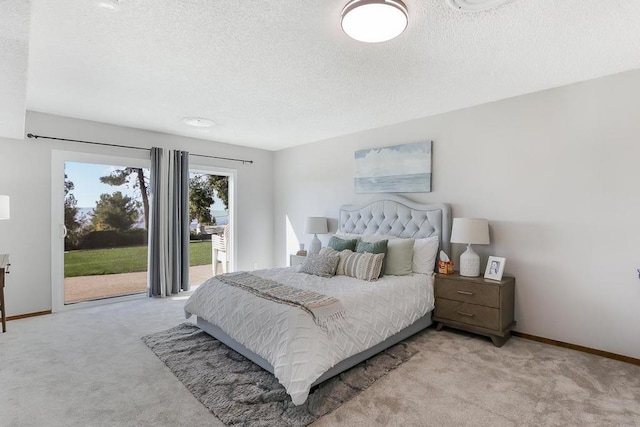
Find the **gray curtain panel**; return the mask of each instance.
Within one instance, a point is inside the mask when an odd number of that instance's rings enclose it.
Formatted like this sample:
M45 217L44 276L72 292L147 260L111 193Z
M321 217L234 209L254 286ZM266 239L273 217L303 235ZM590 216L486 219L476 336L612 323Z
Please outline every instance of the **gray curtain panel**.
M161 247L160 236L161 232L160 209L160 195L162 190L161 179L161 162L163 155L163 149L155 147L151 149L151 153L150 186L149 184L150 196L150 212L149 219L148 248L148 296L162 296L161 263Z
M173 153L172 174L171 172L173 196L170 202L171 221L170 222L170 237L169 241L172 249L171 254L171 258L174 262L174 266L171 283L172 287L171 292L176 293L189 290L189 241L190 237L188 208L189 156L189 152L175 150Z
M150 210L148 296L167 296L189 289L189 228L188 205L188 185L189 173L188 152L173 150L165 150L153 147L151 151Z

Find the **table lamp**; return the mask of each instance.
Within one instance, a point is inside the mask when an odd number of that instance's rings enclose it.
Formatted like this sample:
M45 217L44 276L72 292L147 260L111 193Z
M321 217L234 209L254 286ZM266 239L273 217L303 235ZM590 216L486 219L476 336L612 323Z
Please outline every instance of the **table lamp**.
M460 275L468 277L476 277L480 275L480 257L471 247L472 244L490 244L488 225L488 219L466 218L454 218L452 228L451 243L460 243L467 244L467 249L460 257Z
M324 234L328 233L327 220L325 217L306 217L305 222L304 232L307 234L314 234L314 237L311 242L309 249L309 254L319 254L321 247L321 241L318 239L317 234Z

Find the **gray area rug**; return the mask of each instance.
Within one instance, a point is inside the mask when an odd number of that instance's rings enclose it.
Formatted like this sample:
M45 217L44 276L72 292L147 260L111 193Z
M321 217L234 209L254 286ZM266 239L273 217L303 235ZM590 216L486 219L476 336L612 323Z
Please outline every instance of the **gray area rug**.
M168 330L143 337L144 342L187 388L198 399L217 417L227 425L238 426L304 426L331 412L369 387L377 380L409 359L417 352L405 342L400 343L332 379L326 381L313 390L303 405L295 406L283 387L274 376L190 323L184 323Z

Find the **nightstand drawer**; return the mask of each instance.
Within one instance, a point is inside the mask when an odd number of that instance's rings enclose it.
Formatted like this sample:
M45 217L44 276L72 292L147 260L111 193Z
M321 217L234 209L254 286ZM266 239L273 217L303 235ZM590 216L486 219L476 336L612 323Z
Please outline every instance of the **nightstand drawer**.
M443 278L439 278L436 283L435 294L437 298L444 298L450 300L465 302L489 307L500 308L500 288L497 286L476 283L469 281L459 280L448 280Z
M492 308L463 302L439 298L436 302L435 313L435 317L439 319L445 319L489 329L500 330L500 310L496 308Z

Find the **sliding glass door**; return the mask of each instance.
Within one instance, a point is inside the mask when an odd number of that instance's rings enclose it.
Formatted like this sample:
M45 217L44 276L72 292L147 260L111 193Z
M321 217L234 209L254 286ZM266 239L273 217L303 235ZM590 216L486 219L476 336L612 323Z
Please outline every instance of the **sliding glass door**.
M148 184L149 174L149 159L124 158L82 153L55 152L53 162L52 197L52 242L53 306L56 311L75 304L100 301L115 298L145 294L147 286L147 276L149 200Z
M233 195L233 181L234 174L217 169L201 166L191 167L189 179L190 232L190 279L192 287L200 284L213 275L219 274L231 271L233 263L232 238L232 229Z
M97 304L146 294L147 286L149 188L148 184L150 163L148 151L121 150L128 156L115 156L54 150L52 156L52 310L58 311L73 307ZM190 257L190 282L192 287L200 284L215 274L234 270L235 250L235 170L196 164L191 166L189 195L191 228Z

